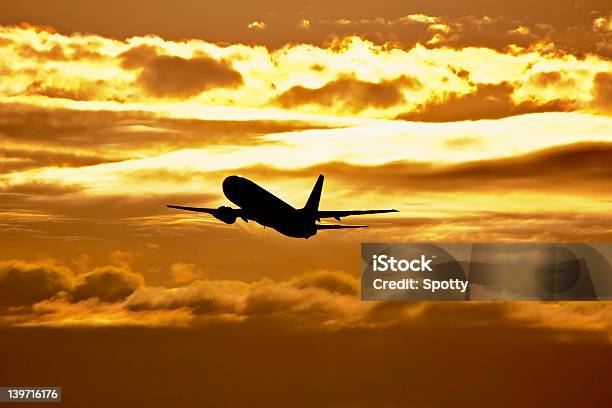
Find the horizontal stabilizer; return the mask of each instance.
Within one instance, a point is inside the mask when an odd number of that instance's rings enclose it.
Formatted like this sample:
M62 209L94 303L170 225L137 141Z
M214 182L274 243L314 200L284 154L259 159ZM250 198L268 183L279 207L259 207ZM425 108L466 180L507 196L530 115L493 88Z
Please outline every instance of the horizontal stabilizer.
M341 217L345 217L353 215L357 215L378 214L385 213L398 212L398 210L392 209L382 209L380 210L348 210L326 211L317 211L317 219L324 218L335 218L339 220Z
M363 225L342 225L322 224L317 224L316 227L317 230L334 229L341 229L360 228L366 228L369 226Z

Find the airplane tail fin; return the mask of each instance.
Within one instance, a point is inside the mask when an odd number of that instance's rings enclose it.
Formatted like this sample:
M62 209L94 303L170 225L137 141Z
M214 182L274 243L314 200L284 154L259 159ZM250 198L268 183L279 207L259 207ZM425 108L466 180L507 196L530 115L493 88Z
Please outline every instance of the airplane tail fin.
M311 193L304 207L304 209L315 214L318 210L323 184L324 178L323 174L319 176Z

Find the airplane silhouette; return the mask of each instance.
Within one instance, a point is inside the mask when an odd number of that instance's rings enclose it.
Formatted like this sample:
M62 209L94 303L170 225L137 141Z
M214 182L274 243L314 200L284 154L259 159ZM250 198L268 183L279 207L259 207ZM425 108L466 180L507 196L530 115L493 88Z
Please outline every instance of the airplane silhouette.
M356 210L322 211L318 209L323 185L324 176L320 174L304 207L300 209L296 209L287 203L253 182L243 177L233 175L225 178L222 184L223 191L226 197L240 208L233 208L226 206L221 206L217 208L204 208L173 205L167 205L168 208L207 213L227 224L233 224L237 218L241 218L246 222L251 219L264 226L269 227L286 236L296 238L308 238L315 235L320 230L355 228L365 228L365 225L342 225L316 224L323 218L334 218L339 221L343 216L398 212L394 209L376 210Z

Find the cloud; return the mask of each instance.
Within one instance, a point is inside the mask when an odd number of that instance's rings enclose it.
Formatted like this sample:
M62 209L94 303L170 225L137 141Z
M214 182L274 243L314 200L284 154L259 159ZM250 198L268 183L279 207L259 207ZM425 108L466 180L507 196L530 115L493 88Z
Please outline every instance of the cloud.
M46 196L61 197L59 196L74 194L83 190L80 186L76 185L57 184L40 181L38 182L34 182L11 185L7 185L0 187L0 193L6 196L6 195L11 194L25 196Z
M612 113L612 73L606 72L600 72L595 75L593 85L592 94L593 98L592 102L595 107L605 112Z
M400 44L405 49L421 44L431 48L450 47L456 49L475 47L484 47L506 53L511 48L537 48L546 45L550 51L583 55L591 53L598 53L604 56L610 56L609 39L606 43L604 28L608 26L606 17L595 18L591 27L590 21L591 15L584 14L579 24L576 20L570 21L551 21L550 16L534 21L532 7L528 19L525 15L503 16L498 8L489 12L466 13L463 7L452 15L448 13L449 8L445 5L443 9L432 10L428 13L415 13L398 17L398 14L368 18L352 18L320 19L321 27L329 30L328 36L332 35L338 37L354 34L379 44L386 43ZM427 10L420 7L421 12Z
M45 84L43 81L35 80L25 90L23 94L33 96L44 96L49 98L68 99L78 101L90 101L99 99L98 90L106 85L105 80L100 80L88 82L84 81L75 83L68 87L64 87ZM117 98L113 98L116 100L121 101Z
M530 113L551 112L561 112L572 111L576 109L576 104L571 101L559 99L542 102L527 100L516 104L511 97L516 87L506 81L498 84L477 84L474 92L466 94L451 93L439 99L435 99L424 104L417 106L415 110L399 114L396 118L411 121L436 122L447 122L468 120L497 119L510 116ZM543 82L542 78L538 77L538 81Z
M577 85L573 78L567 78L562 72L554 71L548 72L539 72L533 75L529 78L529 82L537 86L544 88L552 87L567 88L573 88Z
M172 118L145 111L82 110L61 108L48 108L30 104L0 104L0 140L8 141L0 150L0 156L21 161L6 164L7 168L21 169L46 166L67 166L78 167L127 159L137 150L136 154L141 155L148 150L155 154L161 151L172 151L183 148L192 148L210 145L251 145L267 143L258 136L296 130L332 128L336 126L319 122L308 122L300 120L214 120Z
M170 265L170 271L172 275L172 278L176 284L181 285L189 284L195 280L202 277L202 273L196 269L195 263L175 262Z
M418 328L421 332L433 329L473 330L498 324L518 330L542 330L547 338L579 339L586 337L605 342L612 342L612 327L609 323L612 310L605 302L578 303L497 302L446 303L424 302L361 302L358 295L360 282L358 277L339 271L313 271L278 280L263 278L252 282L223 279L198 279L186 286L170 288L145 285L141 275L113 266L100 267L76 276L68 269L51 260L31 262L12 260L0 262L0 306L4 307L0 320L0 326L123 326L127 325L179 327L187 326L193 329L221 323L241 326L242 330L264 323L270 327L287 327L289 332L310 333L336 332L347 329L373 333L404 328Z
M311 287L327 290L327 291L344 295L357 295L359 288L359 281L353 276L340 271L333 271L319 270L311 273L303 274L291 278L292 285L301 289Z
M469 161L456 164L439 164L427 162L402 161L373 166L358 166L340 162L326 163L302 169L292 170L272 170L277 177L308 176L315 174L324 174L333 180L342 180L342 185L351 187L351 191L370 191L374 189L399 195L417 192L448 192L492 190L508 192L517 190L574 193L603 194L607 192L608 178L612 170L612 143L600 142L585 142L552 147L521 155L484 160ZM466 138L448 140L455 149L471 148L482 142L480 139ZM269 175L271 169L263 168L240 169L240 173L258 177Z
M54 313L64 316L61 309L72 308L72 304L82 304L82 309L99 308L96 302L115 303L128 312L149 312L188 309L192 316L211 317L227 316L230 320L254 317L259 318L278 314L306 319L311 324L346 324L359 320L363 308L356 297L358 284L358 279L343 272L318 271L311 274L302 274L287 280L276 281L266 278L251 282L217 279L196 279L186 286L172 288L145 286L142 275L133 272L126 268L109 265L96 268L87 273L76 275L68 268L49 261L30 262L14 260L0 262L0 282L1 306L8 307L32 306L36 311L46 310L45 314L52 319ZM194 269L190 265L182 263L181 268ZM22 310L15 309L16 313L22 314Z
M75 184L47 183L40 182L38 183L8 184L0 188L3 200L1 208L6 209L39 211L43 210L50 214L69 216L69 220L73 222L88 220L92 222L96 220L103 220L107 221L135 217L145 217L163 214L167 215L169 210L164 206L170 202L200 203L213 202L219 199L218 194L210 193L181 194L183 193L167 194L130 195L120 194L92 195L84 194L82 186ZM121 257L113 257L111 261L118 263Z
M30 101L51 106L66 106L70 101L113 102L128 110L129 103L144 104L147 110L162 104L178 116L185 116L184 99L190 98L189 105L213 117L234 114L245 107L249 115L267 113L284 101L290 106L310 105L309 111L326 115L351 114L368 117L393 118L405 108L422 105L442 95L463 95L469 86L506 82L526 83L531 75L545 69L551 72L559 72L576 83L561 89L533 89L533 95L521 88L512 94L516 102L536 100L575 99L582 103L586 102L585 84L596 72L605 71L609 64L606 58L592 54L587 59L574 49L562 51L547 38L552 29L545 24L532 22L511 23L499 17L450 17L427 13L411 13L404 24L396 18L353 19L343 26L306 15L284 22L295 32L300 40L272 48L231 42L220 44L193 39L174 41L152 36L136 36L123 41L92 34L71 36L38 32L34 28L0 27L0 38L9 43L0 52L0 60L7 61L0 69L6 80L0 88L0 95L22 101ZM407 73L422 84L406 84L399 92L384 86ZM62 50L63 55L43 57L17 51L21 45L34 46L39 51ZM509 35L506 31L518 24L528 27L531 35ZM264 39L278 28L273 23L264 31L243 30ZM328 40L316 45L303 44L322 34L326 30ZM373 98L371 105L356 99L350 104L347 98L365 95ZM298 19L311 22L310 29L297 28ZM452 73L469 71L471 83ZM347 65L350 69L354 82L347 79ZM312 89L313 84L322 84L320 89ZM88 50L99 57L84 55Z
M118 250L114 250L109 256L110 259L113 265L125 270L130 270L134 261L135 255L128 251Z
M255 317L260 318L265 316L278 314L300 316L310 318L314 315L339 323L351 321L359 316L359 306L356 299L343 298L343 296L356 296L358 284L357 278L342 272L317 271L296 276L287 281L276 281L266 278L251 283L227 280L197 280L186 286L168 289L164 288L143 288L138 290L126 300L126 306L131 310L137 311L150 310L168 310L188 308L198 315L212 316L230 314L238 318ZM350 312L355 313L351 317Z
M122 53L117 57L121 60L120 65L126 69L135 69L144 67L160 55L158 55L159 48L151 45L143 44L141 45L132 47Z
M88 273L75 277L66 269L47 263L47 267L19 261L5 261L2 265L0 290L19 289L18 293L28 292L27 296L4 298L3 306L13 306L5 310L0 320L1 325L97 325L185 326L195 327L222 322L242 325L246 328L265 321L273 327L286 326L297 332L317 333L347 329L373 331L412 327L427 330L439 327L474 330L503 321L504 326L522 330L545 330L548 337L565 336L565 339L589 336L608 342L612 340L612 327L608 322L612 309L604 303L578 305L573 303L499 302L457 304L422 302L390 303L382 302L361 302L358 296L359 278L341 272L323 271L306 273L287 280L273 280L266 278L251 282L232 280L197 280L186 286L172 288L143 286L142 278L130 272L109 266L95 269ZM22 281L16 283L14 275L16 269Z
M27 306L53 297L61 292L66 292L72 290L72 274L70 270L66 268L55 264L51 262L45 262L33 263L17 260L10 261L0 261L0 306Z
M460 150L463 149L476 148L482 144L482 140L477 138L471 137L456 137L458 138L449 139L444 142L445 147L452 149L456 149Z
M110 265L93 269L92 271L79 275L75 275L70 268L57 263L51 260L43 261L10 260L8 261L0 261L0 307L23 306L30 306L42 301L52 301L56 298L61 299L61 302L69 301L76 302L88 299L95 298L105 302L113 302L118 301L130 295L144 284L142 275Z
M86 59L92 61L97 61L103 59L103 55L91 49L85 45L76 43L69 44L65 46L58 43L51 43L50 47L40 49L27 43L25 44L20 44L17 49L18 54L24 58L32 58L42 61L40 62L51 61L74 61Z
M48 167L82 167L118 161L119 159L100 157L90 154L71 153L59 150L57 151L32 148L0 148L0 163L2 163L3 171L6 173L14 171L20 171L33 168Z
M235 88L243 84L242 75L231 67L227 61L219 61L207 56L201 56L188 59L175 56L158 56L146 64L137 80L149 94L156 97L191 97L213 88Z
M148 287L139 289L126 300L126 308L134 311L153 310L167 310L187 308L198 314L236 313L241 299L249 288L248 284L244 282L227 280L198 280L186 286L168 289L160 287Z
M310 29L311 25L311 21L307 19L300 19L297 24L298 28L305 30L306 30Z
M19 54L23 57L28 58L34 58L42 60L62 61L67 59L64 49L60 44L56 44L52 45L49 49L38 49L29 44L21 44L18 49Z
M525 36L529 36L531 35L531 31L529 27L523 25L519 25L519 26L512 30L508 31L509 35L510 34Z
M267 27L266 23L261 21L254 21L250 23L247 26L248 29L259 30L265 30Z
M114 302L125 298L130 295L139 288L143 286L143 279L142 275L130 272L120 268L111 266L97 268L90 272L79 276L78 280L75 285L72 295L76 301L92 298L97 298L103 301Z
M293 108L305 105L317 105L329 107L336 107L346 111L358 112L368 108L388 108L405 102L403 89L412 90L419 89L423 86L418 79L402 75L397 78L378 82L363 81L349 76L344 76L330 82L319 88L307 88L298 85L291 88L276 97L274 101L284 108Z
M95 100L97 96L96 88L93 84L89 84L73 89L62 88L58 87L45 85L38 81L33 81L25 92L26 95L35 95L46 96L50 98L69 99L76 101L88 101ZM103 80L99 84L103 84Z
M612 13L606 16L600 16L595 18L592 23L593 30L597 32L606 33L612 32Z
M419 177L423 178L423 189L427 188L425 184L436 185L436 181L444 182L446 180L448 188L469 188L468 183L477 189L484 184L493 187L496 183L500 190L519 189L527 189L570 192L577 191L604 192L603 186L606 176L610 171L609 158L612 153L612 143L578 143L575 144L550 148L520 156L490 160L478 161L451 166L425 169ZM570 179L574 181L568 185L562 181Z
M407 15L398 19L399 22L405 24L416 23L433 24L438 22L439 21L437 17L427 15L423 14L410 14L412 15Z

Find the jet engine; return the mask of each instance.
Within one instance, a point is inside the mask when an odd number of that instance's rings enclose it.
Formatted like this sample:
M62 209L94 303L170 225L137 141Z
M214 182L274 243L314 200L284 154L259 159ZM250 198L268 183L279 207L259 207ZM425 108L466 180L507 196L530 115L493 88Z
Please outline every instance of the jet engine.
M227 224L232 224L235 222L237 218L236 211L230 207L226 206L221 206L213 212L212 215L216 218Z

